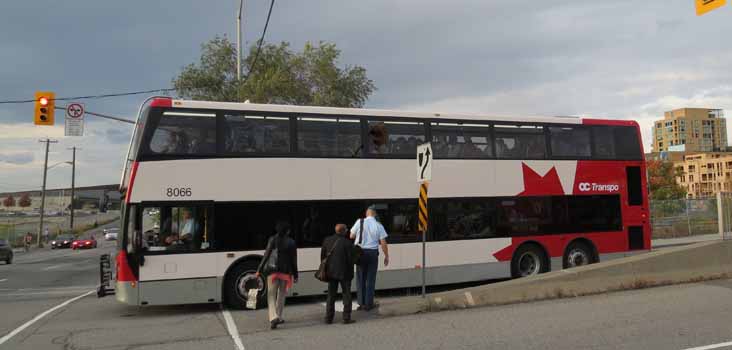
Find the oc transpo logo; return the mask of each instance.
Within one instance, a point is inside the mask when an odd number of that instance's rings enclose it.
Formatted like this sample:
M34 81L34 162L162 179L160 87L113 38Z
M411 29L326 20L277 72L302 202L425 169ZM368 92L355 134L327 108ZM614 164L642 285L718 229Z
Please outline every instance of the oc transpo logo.
M619 189L619 185L615 184L602 184L594 183L582 182L578 184L578 189L583 192L591 191L602 192L617 192Z

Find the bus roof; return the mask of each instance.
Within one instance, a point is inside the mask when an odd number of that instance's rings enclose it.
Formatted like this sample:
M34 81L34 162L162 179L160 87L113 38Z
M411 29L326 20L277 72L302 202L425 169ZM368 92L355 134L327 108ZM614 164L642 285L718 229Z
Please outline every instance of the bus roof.
M205 109L214 110L237 110L270 112L293 113L351 116L359 116L417 118L431 118L465 120L488 120L492 121L548 123L581 124L583 120L578 117L563 116L549 117L537 116L523 117L494 116L466 113L453 113L406 111L378 109L356 108L324 107L268 104L199 101L183 100L172 100L171 107L178 108Z

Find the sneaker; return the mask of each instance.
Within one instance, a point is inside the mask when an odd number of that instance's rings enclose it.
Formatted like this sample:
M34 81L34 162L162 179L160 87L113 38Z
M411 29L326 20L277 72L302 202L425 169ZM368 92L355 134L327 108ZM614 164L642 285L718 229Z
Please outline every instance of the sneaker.
M349 319L345 319L341 322L344 324L351 324L356 322L355 320Z
M279 318L277 319L276 320L277 324L281 324L285 323L285 320L280 318Z
M325 324L332 324L333 322L333 320L331 319L326 319L324 320Z
M277 320L272 320L270 323L270 329L272 330L276 329L278 324Z

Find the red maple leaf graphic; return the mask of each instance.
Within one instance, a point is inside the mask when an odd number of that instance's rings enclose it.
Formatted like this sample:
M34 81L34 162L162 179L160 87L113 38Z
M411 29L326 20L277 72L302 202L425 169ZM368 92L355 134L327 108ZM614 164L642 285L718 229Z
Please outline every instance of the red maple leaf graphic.
M524 191L518 194L518 196L550 195L564 195L564 191L555 167L553 167L542 177L536 172L523 162L522 164L524 187Z

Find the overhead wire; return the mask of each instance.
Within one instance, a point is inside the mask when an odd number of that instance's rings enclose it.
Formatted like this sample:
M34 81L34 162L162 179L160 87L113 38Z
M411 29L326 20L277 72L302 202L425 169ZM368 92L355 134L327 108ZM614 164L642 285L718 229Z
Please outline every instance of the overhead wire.
M55 101L65 101L85 99L95 99L115 97L145 94L158 93L174 91L176 90L173 88L164 88L162 89L158 89L148 90L117 93L94 95L79 96L69 97L64 97L49 99ZM27 99L23 100L10 100L0 101L0 104L11 104L32 103L37 101L37 99Z
M254 58L247 71L247 75L244 79L242 83L246 83L248 79L251 75L256 65L261 49L267 31L273 8L275 0L271 0L270 6L263 30L259 40L258 39L257 47Z

